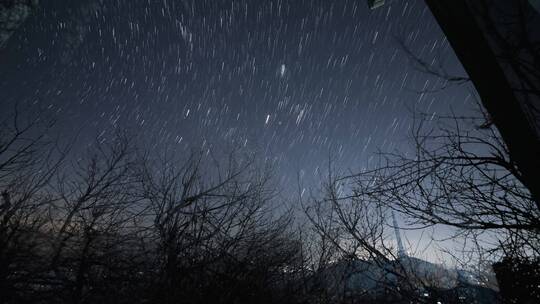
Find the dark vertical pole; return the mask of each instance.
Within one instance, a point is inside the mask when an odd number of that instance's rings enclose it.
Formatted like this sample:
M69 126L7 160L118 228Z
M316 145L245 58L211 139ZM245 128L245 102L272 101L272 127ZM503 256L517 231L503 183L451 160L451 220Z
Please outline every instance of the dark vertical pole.
M465 0L425 0L446 36L477 90L483 104L500 133L509 150L511 159L515 162L521 174L521 181L531 192L538 206L540 207L540 139L533 126L529 123L524 111L513 91L509 81L499 64L493 51Z

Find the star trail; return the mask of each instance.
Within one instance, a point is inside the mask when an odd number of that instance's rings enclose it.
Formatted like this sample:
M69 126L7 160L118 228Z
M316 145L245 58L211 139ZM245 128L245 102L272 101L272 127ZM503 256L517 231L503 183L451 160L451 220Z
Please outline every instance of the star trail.
M422 1L395 1L371 11L363 1L205 1L106 1L44 1L0 54L0 89L5 105L20 102L48 111L59 120L63 137L78 135L81 142L89 142L97 136L106 137L118 129L130 129L153 150L172 149L180 152L195 149L239 147L254 151L276 167L278 179L286 186L295 181L298 173L309 181L330 157L343 168L362 168L368 164L374 152L401 149L411 126L411 109L419 109L427 113L436 113L450 109L466 109L471 100L468 87L452 87L437 93L424 93L443 86L442 80L418 71L398 42L402 41L412 51L427 62L443 66L457 75L464 73L433 17Z

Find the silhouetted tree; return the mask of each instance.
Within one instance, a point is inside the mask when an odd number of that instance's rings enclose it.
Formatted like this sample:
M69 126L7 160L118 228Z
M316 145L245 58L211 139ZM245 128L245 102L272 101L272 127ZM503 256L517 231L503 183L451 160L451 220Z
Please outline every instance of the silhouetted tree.
M302 242L292 228L293 214L279 208L269 170L260 170L253 157L231 153L218 160L205 153L193 153L184 158L163 158L140 150L132 137L122 134L97 141L81 156L57 148L57 142L47 138L47 131L52 125L37 119L22 125L16 111L13 120L4 120L0 148L0 303L261 303L298 303L301 299L302 280L305 269Z

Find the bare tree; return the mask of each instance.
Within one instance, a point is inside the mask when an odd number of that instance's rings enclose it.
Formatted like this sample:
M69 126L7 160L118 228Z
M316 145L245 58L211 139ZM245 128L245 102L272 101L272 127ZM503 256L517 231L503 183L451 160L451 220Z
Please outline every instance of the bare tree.
M292 214L280 208L269 170L260 169L253 157L232 153L218 160L207 153L193 153L185 159L163 158L152 159L146 151L140 151L132 138L124 134L94 143L83 156L57 151L56 142L49 139L41 121L32 121L22 127L16 114L15 119L4 123L2 142L0 146L0 184L2 192L0 215L0 282L2 303L175 303L179 301L190 303L253 303L293 302L300 298L294 294L300 286L299 274L303 269L302 244L291 228Z
M418 125L414 136L416 152L410 157L397 154L385 155L381 166L373 170L350 176L355 185L355 197L370 197L409 216L415 224L424 225L442 224L452 226L469 233L493 231L499 235L500 249L509 250L513 248L523 253L538 254L538 239L540 207L522 181L522 176L516 165L508 155L508 151L493 128L475 128L479 121L469 120L469 128L465 127L466 120L450 117L451 126L442 121L436 128L425 129L422 124Z
M422 115L413 128L413 148L411 153L383 153L375 167L355 174L349 174L331 178L325 191L327 195L317 204L323 207L327 215L321 212L312 220L321 231L330 236L332 231L342 232L335 235L336 244L345 252L352 252L354 257L366 255L375 261L392 260L392 251L385 244L383 221L378 222L369 218L384 218L385 209L403 214L411 227L419 229L437 225L452 226L455 236L476 246L463 248L472 254L481 255L492 263L503 256L527 260L538 256L540 208L528 189L521 180L521 175L495 129L482 124L486 118L438 117L435 121L433 116ZM398 285L407 282L411 283L405 290L409 291L406 296L415 296L414 290L426 290L431 295L437 295L445 299L457 299L461 296L476 297L486 291L485 297L494 298L493 292L481 287L494 280L478 279L477 287L471 288L471 284L457 271L457 279L444 270L439 273L420 273L408 262L401 262L382 269L396 276ZM457 281L458 285L448 289L448 280ZM373 214L377 209L382 211L382 215Z
M394 245L395 241L391 234L393 230L392 224L388 222L391 209L381 204L375 199L357 196L356 189L347 183L347 176L336 175L331 168L323 186L322 197L311 199L305 206L306 213L315 231L319 235L322 242L319 247L328 246L332 247L332 256L326 263L324 271L319 274L328 293L326 297L327 302L371 301L380 302L388 301L393 303L402 301L406 302L413 301L420 303L432 301L437 291L451 289L454 283L450 272L442 267L400 253ZM446 303L450 300L446 294Z
M86 298L91 298L90 291L96 292L95 284L99 284L110 265L104 265L101 261L122 250L130 236L130 226L136 216L138 199L135 194L137 154L132 142L125 136L118 136L109 143L96 143L87 157L74 160L74 164L56 176L53 191L57 199L50 207L50 218L48 234L52 238L51 243L50 268L58 282L56 287L73 303L89 302Z
M203 161L205 155L198 153L191 155L181 166L167 158L161 166L145 166L142 171L142 195L147 202L153 231L158 269L153 296L154 301L169 303L182 299L196 303L211 300L217 302L232 302L262 296L260 288L270 286L273 274L281 273L287 263L294 259L295 253L287 235L287 217L273 220L268 205L274 191L269 186L270 176L265 173L259 173L251 159L247 158L241 161L231 153L224 163L216 161L210 168ZM211 174L205 173L203 169L210 170Z
M53 126L55 122L40 118L33 118L28 115L21 117L16 107L11 116L0 123L0 189L1 193L0 206L0 292L3 296L1 301L17 301L17 295L21 293L31 294L43 271L41 250L44 239L38 232L43 230L47 223L47 208L55 199L48 191L49 183L60 167L65 157L65 150L59 148L56 141L48 136L48 132Z

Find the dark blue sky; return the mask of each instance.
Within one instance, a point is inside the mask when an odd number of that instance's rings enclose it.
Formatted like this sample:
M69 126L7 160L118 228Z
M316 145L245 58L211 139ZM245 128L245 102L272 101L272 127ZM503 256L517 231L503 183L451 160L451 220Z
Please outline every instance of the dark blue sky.
M446 67L453 74L464 74L437 24L422 1L393 1L374 11L369 10L364 0L258 0L240 1L218 0L122 0L112 1L86 0L82 1L43 1L38 12L31 16L0 53L0 91L3 108L7 109L15 102L30 104L50 112L60 120L58 133L68 137L81 130L80 142L91 142L97 135L108 136L117 128L129 129L156 151L168 148L182 152L201 147L222 149L233 146L242 146L276 162L277 176L283 185L293 185L298 171L306 177L309 185L318 167L324 166L330 153L341 168L359 168L365 166L377 148L385 151L405 149L412 116L408 109L417 108L430 113L447 111L451 107L460 114L471 109L470 87L453 87L434 94L421 94L416 91L441 87L441 81L417 71L396 41L401 38L417 54L429 62Z

